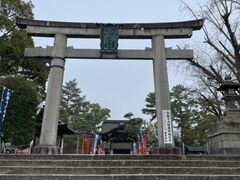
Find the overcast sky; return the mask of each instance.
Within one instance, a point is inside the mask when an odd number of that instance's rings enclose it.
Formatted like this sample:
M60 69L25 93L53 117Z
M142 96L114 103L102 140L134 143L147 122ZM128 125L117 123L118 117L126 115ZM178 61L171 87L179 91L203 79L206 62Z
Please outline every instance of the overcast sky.
M100 60L68 60L67 58L64 79L65 82L76 78L84 96L85 94L88 100L98 103L103 107L111 109L111 119L123 119L124 113L132 112L138 117L149 118L141 113L141 110L144 106L146 97L148 93L153 91L154 87L153 80L152 61ZM70 0L66 1L62 0L33 0L35 19L44 20L70 21L79 22L116 23L141 23L165 22L190 20L181 9L181 4L180 0L129 0ZM189 83L190 78L177 71L176 66L172 67L172 63L168 63L168 71L170 88L175 85L181 83ZM76 48L100 48L100 41L92 39L68 39L68 46L73 46ZM152 46L150 40L121 40L118 48L141 49ZM190 44L197 39L200 32L195 32L191 40L176 40L166 41L166 46L176 47L176 45L182 45L186 43ZM44 47L53 45L53 39L49 38L34 38L35 45ZM186 0L192 7L196 6L197 0Z

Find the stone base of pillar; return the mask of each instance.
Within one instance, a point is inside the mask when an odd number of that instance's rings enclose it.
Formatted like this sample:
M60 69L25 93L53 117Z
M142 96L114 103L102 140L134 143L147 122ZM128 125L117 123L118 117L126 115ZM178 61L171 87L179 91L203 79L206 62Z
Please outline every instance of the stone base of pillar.
M169 154L180 155L182 154L182 150L180 148L174 147L159 147L155 148L152 148L151 150L151 154Z
M239 155L240 153L240 120L240 110L229 110L224 113L224 116L220 120L216 122L209 132L209 139L208 146L209 154L218 154L235 155Z
M217 150L219 151L217 152L215 152L215 154L219 154L230 155L239 155L240 153L240 148L222 148Z
M209 150L209 154L221 154L236 155L240 154L240 136L239 131L226 131L222 132L221 133L222 129L219 129L219 131L215 133L217 134L211 135L209 137L209 144L208 142ZM240 123L239 122L238 127L240 127ZM240 128L239 129L240 131Z
M48 145L50 146L44 145L37 145L39 146L34 147L33 152L33 154L43 154L47 155L60 154L60 148L57 146L52 146Z

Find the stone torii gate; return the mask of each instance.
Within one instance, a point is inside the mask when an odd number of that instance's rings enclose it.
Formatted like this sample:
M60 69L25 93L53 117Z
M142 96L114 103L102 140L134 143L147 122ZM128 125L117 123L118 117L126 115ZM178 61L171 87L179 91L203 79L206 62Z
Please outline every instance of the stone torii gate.
M39 145L35 148L34 152L41 154L58 154L60 149L56 146L57 132L57 124L59 117L59 113L65 61L65 58L82 59L125 59L129 60L140 59L153 61L154 80L156 99L158 139L158 148L163 149L167 147L174 148L174 145L172 129L171 112L167 71L167 60L193 59L193 50L185 50L165 48L165 39L190 38L194 30L200 30L203 25L203 20L198 20L181 22L161 23L118 24L79 23L33 20L17 18L15 23L21 28L26 29L27 33L32 36L45 37L54 37L54 47L40 48L25 48L25 57L52 58L51 62L44 113ZM147 48L144 50L118 50L118 39L152 39L152 48ZM72 47L67 47L67 38L101 38L101 49L76 49Z

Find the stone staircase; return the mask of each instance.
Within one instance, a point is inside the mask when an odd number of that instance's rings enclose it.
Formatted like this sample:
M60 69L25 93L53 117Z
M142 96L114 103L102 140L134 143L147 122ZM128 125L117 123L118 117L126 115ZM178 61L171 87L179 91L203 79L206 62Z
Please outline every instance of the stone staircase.
M95 156L67 155L0 155L0 180L240 180L240 156L189 156L167 155L153 155L143 156L121 155Z

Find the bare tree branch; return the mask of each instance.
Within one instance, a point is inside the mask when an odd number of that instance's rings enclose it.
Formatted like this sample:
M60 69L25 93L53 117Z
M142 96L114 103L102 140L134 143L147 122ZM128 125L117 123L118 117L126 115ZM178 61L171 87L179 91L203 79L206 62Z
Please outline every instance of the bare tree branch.
M219 43L224 49L231 57L232 58L234 59L235 57L229 50L226 46L227 45L224 45L220 40ZM234 63L231 61L228 62L232 63L230 64L234 66Z

